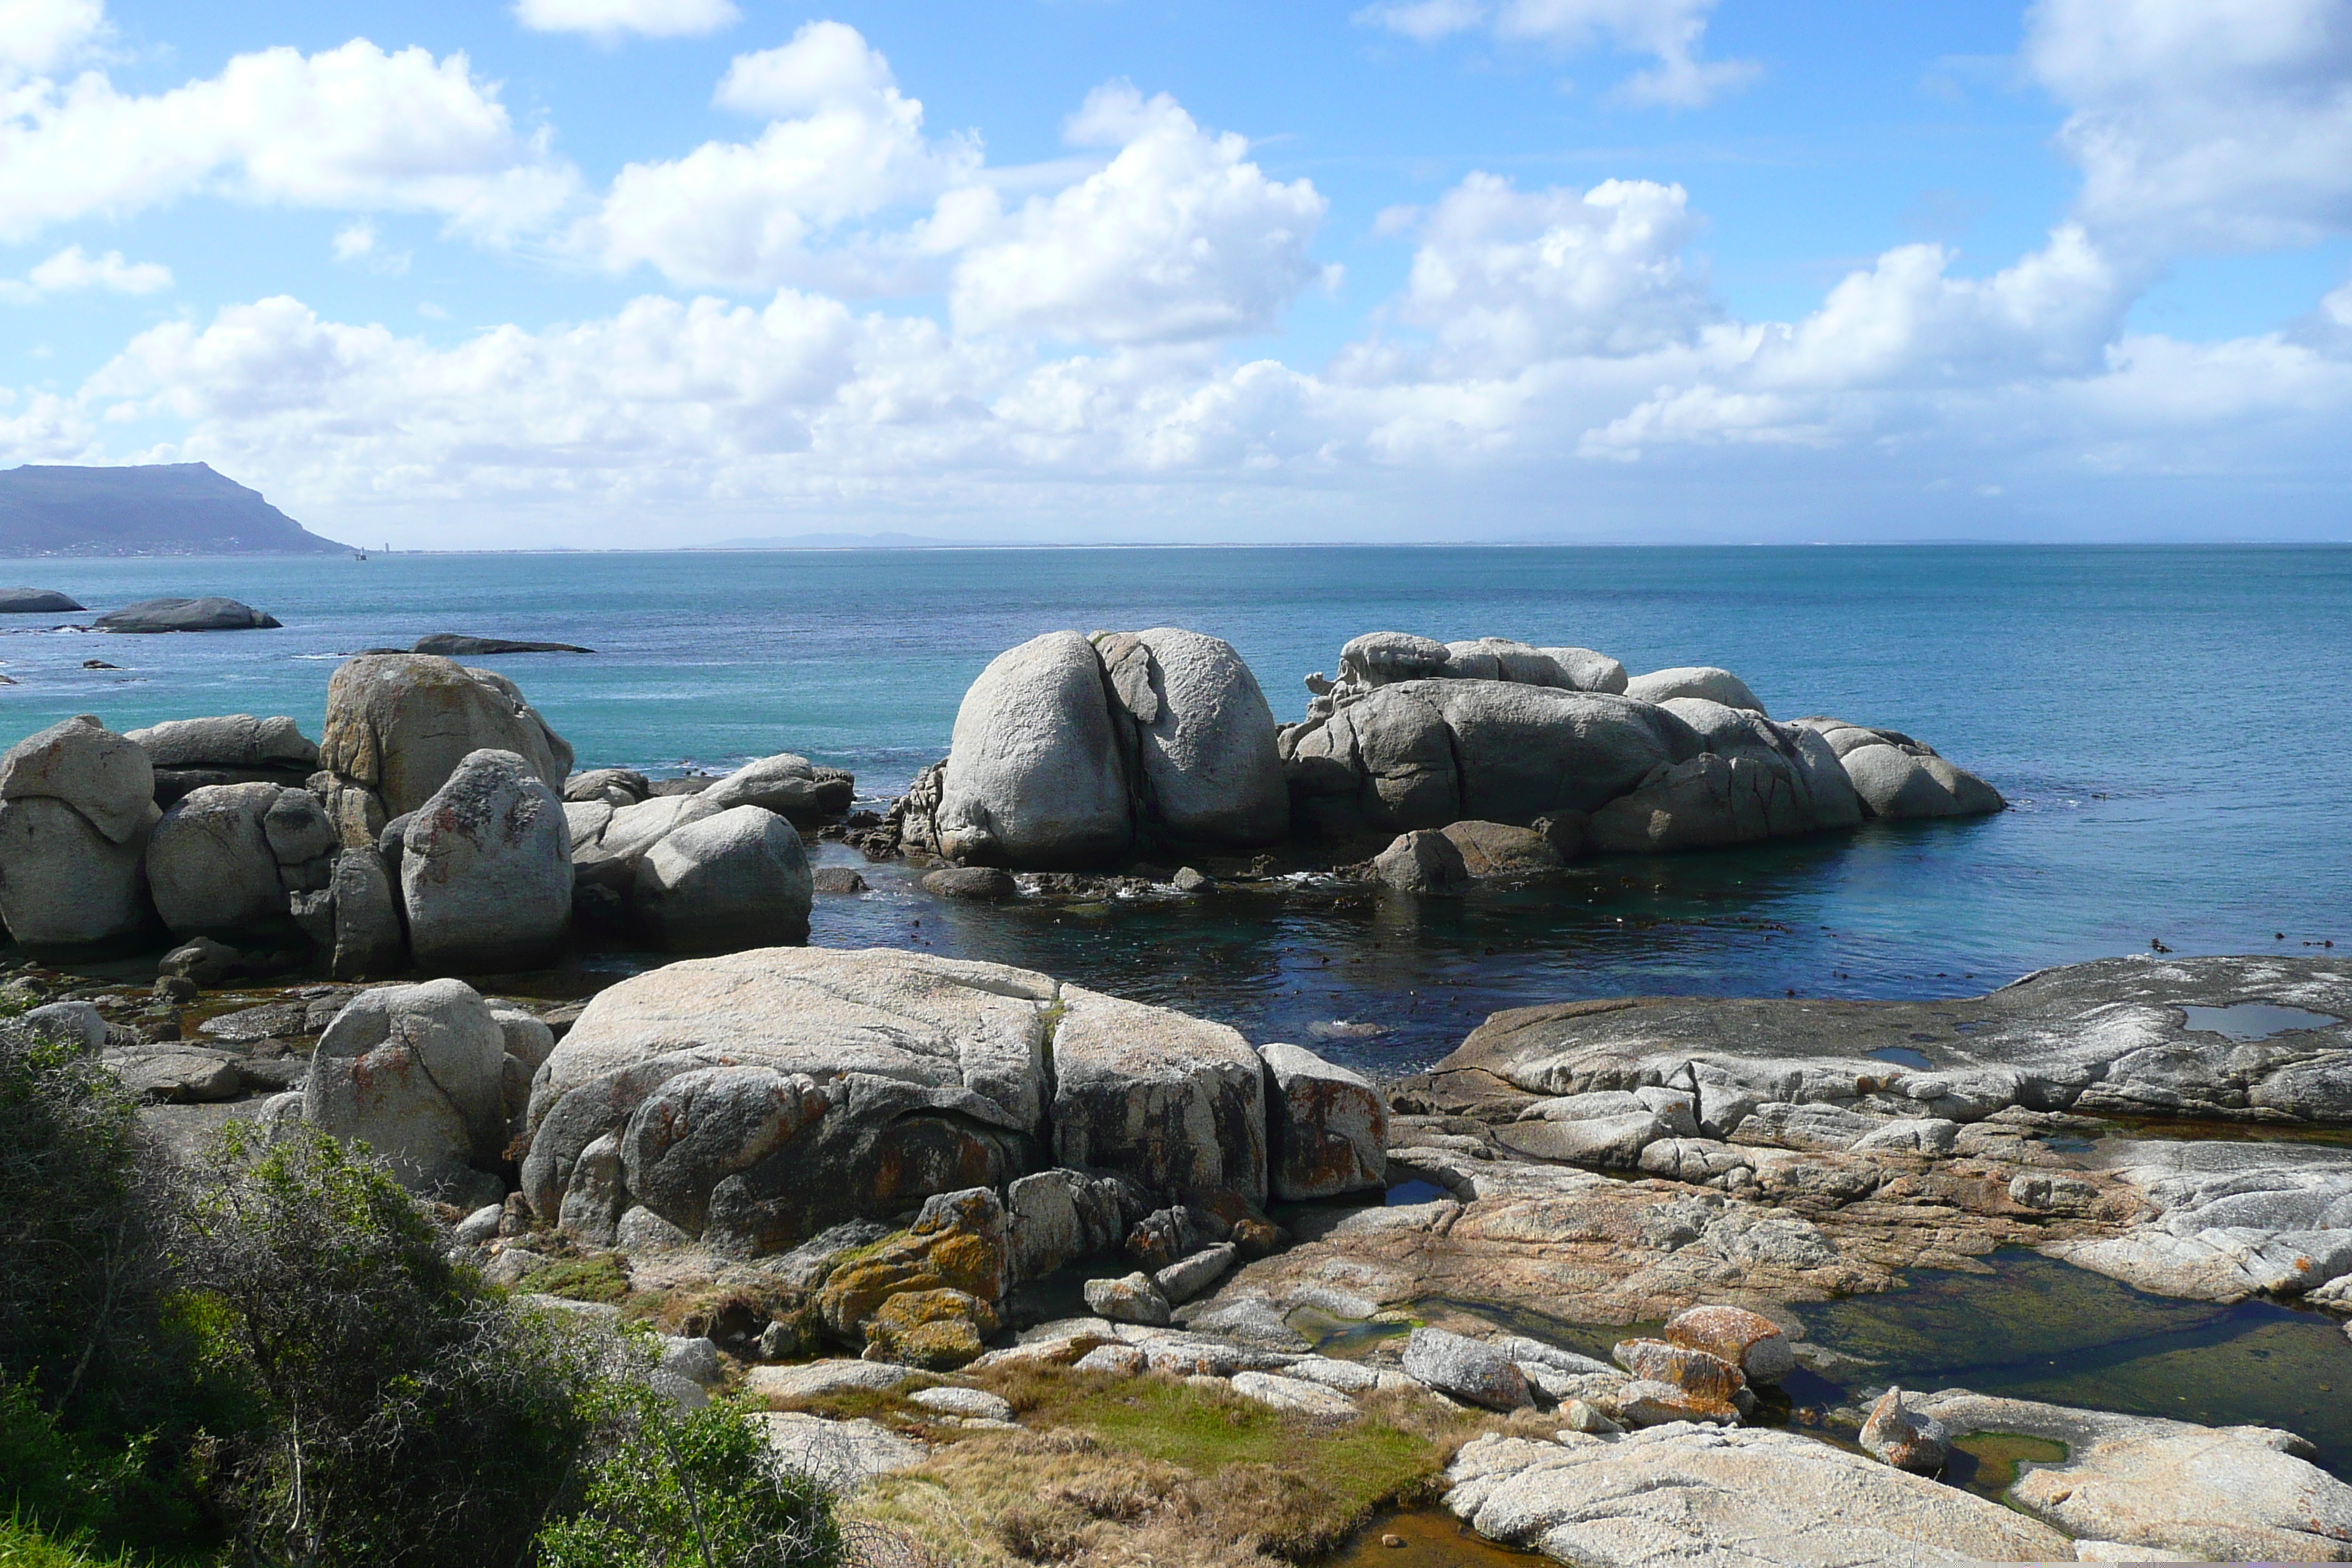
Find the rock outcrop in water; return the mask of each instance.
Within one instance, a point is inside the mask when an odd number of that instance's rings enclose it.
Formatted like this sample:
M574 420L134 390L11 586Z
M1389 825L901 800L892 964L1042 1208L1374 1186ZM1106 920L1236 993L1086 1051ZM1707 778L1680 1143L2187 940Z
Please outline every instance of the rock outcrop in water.
M140 602L98 616L91 624L97 629L110 633L145 634L278 628L282 624L274 617L240 602L219 596L166 597Z
M1241 851L1275 844L1288 829L1288 803L1275 750L1275 723L1256 680L1228 644L1187 630L1158 628L1139 633L1050 633L999 656L974 682L959 710L948 761L929 788L919 787L902 812L908 843L962 863L1052 869L1082 869L1109 865L1139 849Z
M1276 730L1254 678L1225 643L1163 627L1140 634L1049 634L998 657L967 692L946 763L923 773L893 810L897 847L964 864L1042 871L1095 868L1164 852L1232 853L1269 847L1288 836L1363 854L1369 837L1433 832L1471 822L1539 832L1559 855L1674 852L1847 828L1873 817L1963 816L2001 809L1999 793L1907 735L1822 718L1774 722L1743 680L1717 668L1679 668L1630 679L1620 663L1589 648L1536 647L1493 637L1447 644L1396 631L1365 635L1342 648L1338 679L1310 675L1307 718ZM1447 845L1399 838L1378 879L1411 891L1452 891L1480 877Z

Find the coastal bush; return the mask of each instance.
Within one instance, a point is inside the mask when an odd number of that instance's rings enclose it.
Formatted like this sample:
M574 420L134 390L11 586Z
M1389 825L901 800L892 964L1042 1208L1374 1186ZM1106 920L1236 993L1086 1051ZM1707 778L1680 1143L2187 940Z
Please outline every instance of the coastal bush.
M819 1479L782 1468L755 1421L732 1405L719 1402L682 1415L641 1391L620 1400L617 1418L605 1426L578 1511L544 1528L537 1542L542 1568L831 1568L844 1561L844 1539L831 1495Z
M299 1122L268 1137L232 1121L185 1175L173 1247L212 1363L253 1390L258 1418L229 1441L219 1495L235 1522L237 1560L269 1564L435 1565L456 1562L493 1565L527 1563L533 1535L557 1504L597 1417L583 1392L598 1386L597 1352L541 1315L516 1313L445 1256L441 1234L379 1162Z
M204 1526L185 1473L203 1421L219 1416L197 1378L168 1293L169 1275L155 1240L159 1180L138 1135L135 1104L80 1042L37 1037L13 1021L0 1021L0 1499L34 1511L51 1528L88 1532L110 1545L182 1546Z

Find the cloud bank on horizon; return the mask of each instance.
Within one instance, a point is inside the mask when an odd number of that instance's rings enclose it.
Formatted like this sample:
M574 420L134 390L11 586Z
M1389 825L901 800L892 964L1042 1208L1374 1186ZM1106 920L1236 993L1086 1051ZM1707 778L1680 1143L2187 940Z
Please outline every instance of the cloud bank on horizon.
M1134 57L993 151L982 130L942 127L922 93L1019 114L1041 32L990 59L909 42L937 81L908 79L845 5L781 28L723 0L541 0L412 26L449 37L379 46L383 14L354 10L347 42L224 47L209 74L171 67L203 44L116 0L0 0L0 463L209 460L317 528L423 546L670 543L841 529L1054 541L2352 537L2345 432L2352 422L2352 0L2037 0L2011 21L2007 54L1960 56L1900 38L1782 59L1721 31L1775 13L1733 0L1400 0L1300 14L1280 44L1326 52L1337 95L1242 62L1253 39L1210 40L1183 95L1153 78L1168 51L1098 19L1096 54ZM1887 94L1934 107L1956 73L1995 109L1961 162L2008 201L2014 247L1980 264L1949 238L1882 234L1859 255L1824 237L1872 222L1826 145L1885 143L1879 184L1927 185L1882 118ZM1821 60L1877 77L1878 100L1840 107Z

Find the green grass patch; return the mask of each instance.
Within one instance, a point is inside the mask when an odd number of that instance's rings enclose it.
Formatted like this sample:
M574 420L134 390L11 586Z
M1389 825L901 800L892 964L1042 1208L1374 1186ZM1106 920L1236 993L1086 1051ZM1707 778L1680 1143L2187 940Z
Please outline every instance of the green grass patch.
M592 1257L557 1259L523 1275L517 1287L520 1291L557 1296L571 1300L618 1305L629 1292L628 1278L617 1255L603 1254Z
M126 1557L94 1555L72 1541L54 1539L20 1514L0 1520L0 1568L128 1568L132 1560Z

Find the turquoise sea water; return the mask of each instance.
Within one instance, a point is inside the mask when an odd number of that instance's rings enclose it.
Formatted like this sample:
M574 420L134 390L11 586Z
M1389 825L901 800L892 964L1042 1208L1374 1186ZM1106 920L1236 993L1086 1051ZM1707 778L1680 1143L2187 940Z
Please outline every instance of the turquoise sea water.
M1304 711L1303 674L1333 668L1342 642L1374 628L1592 646L1643 668L1707 662L1740 672L1777 716L1823 713L1908 731L1996 784L2016 809L1976 823L1898 825L1745 851L1595 865L1564 887L1418 906L1394 898L1324 910L1236 897L1104 913L946 908L884 871L868 899L820 901L816 941L894 942L1011 962L1230 1019L1258 1037L1302 1037L1314 1022L1368 1021L1387 1032L1323 1047L1390 1071L1427 1062L1496 1006L1622 992L1874 995L1974 993L2042 965L2149 949L2239 952L2352 940L2352 779L2344 698L2352 688L2352 548L1958 548L1222 549L383 556L368 560L17 561L0 571L103 608L159 594L226 593L277 614L284 630L142 638L50 632L44 616L0 627L0 741L85 710L118 728L219 711L290 712L315 736L336 656L442 630L585 643L598 654L483 659L513 677L589 764L713 768L783 749L856 771L862 794L886 797L944 749L963 689L995 652L1045 630L1181 625L1231 639L1255 669L1280 720Z

